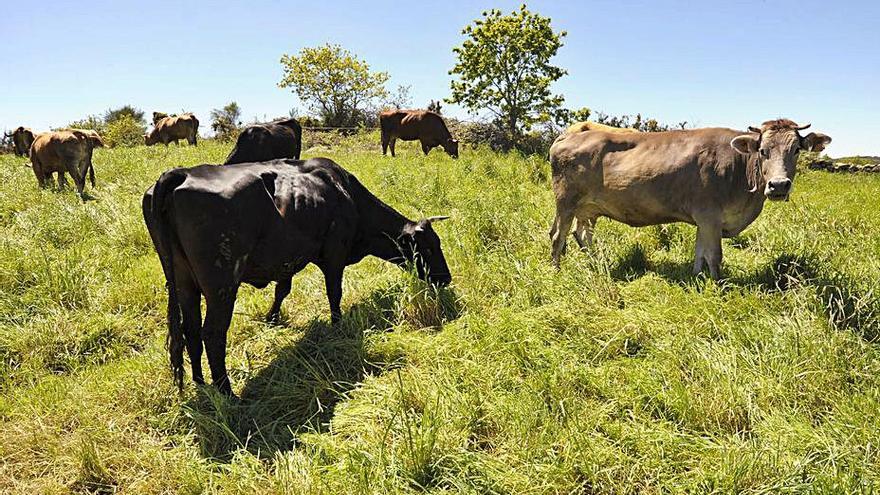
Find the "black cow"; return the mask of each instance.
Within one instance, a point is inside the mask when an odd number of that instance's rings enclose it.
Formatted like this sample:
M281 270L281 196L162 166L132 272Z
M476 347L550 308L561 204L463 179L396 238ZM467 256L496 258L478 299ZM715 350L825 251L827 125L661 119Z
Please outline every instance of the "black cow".
M254 124L244 129L240 134L237 140L236 145L227 158L225 164L268 161L275 159L291 158L300 160L302 141L302 126L294 119L289 119L260 124Z
M317 158L306 161L282 160L217 167L208 165L166 171L144 196L142 206L145 220L167 280L170 361L176 383L182 388L184 345L189 354L194 382L204 383L201 367L202 344L206 351L214 385L225 394L232 394L225 365L226 339L238 288L242 282L261 288L276 281L275 298L268 318L277 318L281 302L290 292L292 276L312 262L323 271L333 323L340 321L343 269L370 254L401 266L413 263L421 279L446 286L452 279L431 222L445 217L411 221L375 197L351 174L329 159ZM200 295L206 299L206 316L202 323L200 308Z

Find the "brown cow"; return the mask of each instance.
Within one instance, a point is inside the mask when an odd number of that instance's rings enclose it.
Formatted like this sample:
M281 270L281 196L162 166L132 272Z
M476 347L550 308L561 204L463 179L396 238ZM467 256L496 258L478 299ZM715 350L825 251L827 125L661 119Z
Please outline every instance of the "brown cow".
M592 131L561 135L551 147L550 154L556 203L556 216L551 232L553 262L558 267L572 223L577 220L575 239L583 249L591 245L595 221L602 215L632 226L641 226L683 222L697 225L696 251L693 269L696 275L707 263L711 277L718 279L721 260L721 238L736 236L755 220L763 208L765 200L786 200L790 196L798 153L802 150L821 151L832 139L819 132L801 136L798 131L808 128L786 119L765 122L760 129L750 127L748 132L719 128L626 134Z
M158 112L154 111L152 114L152 122L154 126L160 122L163 119L167 117L174 117L177 115L175 114L170 114L170 115L162 112Z
M34 133L31 129L20 126L10 134L5 134L6 138L11 137L13 142L14 149L14 153L19 156L27 156L30 148L37 134Z
M577 122L569 126L565 131L567 133L574 133L588 131L603 131L615 133L634 133L641 132L636 129L630 128L623 128L610 126L608 125L590 121L583 121L581 122Z
M92 129L80 129L72 128L67 130L82 132L87 135L91 141L93 148L98 148L106 146L98 132Z
M68 172L73 179L79 195L84 198L85 176L88 171L92 187L96 187L92 162L93 141L91 137L82 131L71 130L44 133L37 136L30 150L30 157L34 173L41 187L47 187L52 173L58 173L57 177L59 189L64 189L66 181L63 173Z
M442 146L447 153L454 158L458 158L458 141L453 139L441 116L433 112L421 110L396 110L381 112L379 115L381 131L381 139L383 155L385 155L390 145L391 155L395 157L395 142L398 138L405 141L419 140L424 154L427 155L431 149L437 146Z
M150 133L144 135L144 139L145 145L150 146L158 143L162 143L166 145L171 142L177 143L181 139L186 139L190 145L197 145L197 141L199 121L192 113L186 113L179 116L173 117L164 117L158 122Z

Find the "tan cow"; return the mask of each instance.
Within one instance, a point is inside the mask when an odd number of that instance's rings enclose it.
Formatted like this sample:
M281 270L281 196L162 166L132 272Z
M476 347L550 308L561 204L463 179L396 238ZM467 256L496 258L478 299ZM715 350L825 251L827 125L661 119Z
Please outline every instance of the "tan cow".
M78 131L83 133L87 135L91 141L93 148L97 148L104 147L105 144L98 132L92 129L78 129L72 128L71 131Z
M177 143L181 139L186 139L190 145L197 145L197 141L199 121L192 113L186 113L178 116L171 117L171 116L160 119L151 132L144 135L144 139L145 145L150 146L159 143L167 145L171 142Z
M4 134L8 137L12 138L14 153L19 156L27 156L30 148L37 134L34 133L31 129L20 126L10 134Z
M798 153L802 150L821 151L832 139L818 132L801 136L799 131L808 128L786 119L765 122L760 129L750 127L748 132L719 128L628 134L591 131L562 135L552 144L550 154L557 214L550 232L553 262L558 268L573 221L577 221L575 239L583 249L591 245L595 221L602 215L635 227L684 221L698 227L693 272L700 273L706 263L712 277L718 279L721 260L721 238L737 235L757 218L766 200L787 200L791 192Z
M58 173L57 178L59 189L63 189L66 185L65 172L70 174L74 181L79 195L84 198L85 176L88 171L92 187L96 187L92 160L93 142L91 137L83 131L75 130L43 133L37 136L30 150L30 157L34 173L41 187L47 187L53 173Z
M381 112L379 116L381 131L381 143L384 156L390 146L391 156L395 156L395 143L398 138L404 141L418 140L425 155L433 148L437 146L442 146L445 152L454 158L458 158L458 141L453 138L441 116L433 112L421 110L394 110Z
M615 127L591 121L585 121L581 122L578 122L569 126L565 131L565 133L575 133L587 131L603 131L615 133L636 133L641 132L636 129Z

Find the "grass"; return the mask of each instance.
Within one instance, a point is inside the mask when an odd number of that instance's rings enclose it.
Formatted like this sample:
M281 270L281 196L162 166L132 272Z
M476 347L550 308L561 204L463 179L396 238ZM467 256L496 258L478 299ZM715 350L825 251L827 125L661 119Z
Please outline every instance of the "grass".
M230 146L205 140L197 147L102 149L94 157L98 183L93 200L83 204L72 191L40 191L23 158L0 157L0 493L592 493L745 492L871 493L880 489L880 177L802 172L790 203L772 204L743 235L725 242L724 282L689 276L695 229L682 225L635 229L604 220L598 224L596 251L578 254L572 245L559 273L550 265L548 230L553 211L546 161L465 148L456 162L437 150L425 158L412 143L402 143L396 160L378 154L378 136L370 134L306 152L335 158L379 196L411 218L448 213L453 218L437 225L454 278L452 288L436 293L392 266L370 259L346 271L343 324L331 328L321 273L311 268L298 276L283 309L285 324L273 328L261 322L273 291L242 289L230 333L229 365L238 403L188 384L182 395L173 387L164 349L164 280L140 215L140 194L167 168L222 161Z

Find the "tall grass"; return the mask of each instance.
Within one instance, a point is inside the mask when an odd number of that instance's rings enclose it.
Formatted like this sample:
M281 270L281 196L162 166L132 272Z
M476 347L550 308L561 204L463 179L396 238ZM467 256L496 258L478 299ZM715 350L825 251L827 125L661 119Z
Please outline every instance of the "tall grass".
M229 338L229 369L240 403L190 385L179 395L172 385L164 349L164 280L140 215L140 195L166 168L223 161L229 144L97 150L94 159L99 185L85 204L71 191L40 190L22 158L0 158L0 493L406 493L417 492L478 493L877 492L880 481L880 293L880 178L806 171L798 176L791 203L769 204L753 226L724 245L723 282L689 275L695 231L685 224L638 229L600 220L594 250L581 254L571 247L558 273L549 262L548 230L553 211L546 161L465 148L457 161L436 150L426 157L412 143L400 143L397 158L381 157L375 133L337 140L305 152L335 158L381 198L411 218L448 213L452 218L436 225L454 279L451 287L438 292L393 266L371 258L346 270L342 324L331 327L321 272L311 267L296 277L280 327L262 322L272 290L242 289Z

